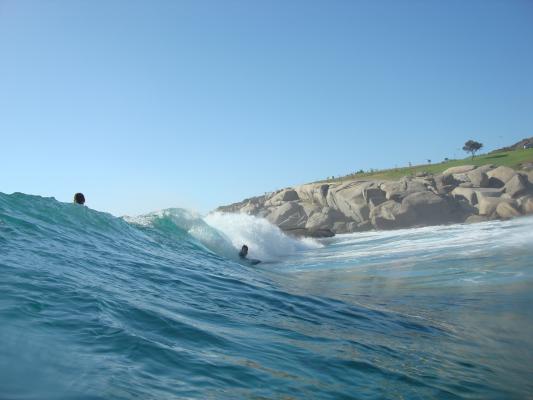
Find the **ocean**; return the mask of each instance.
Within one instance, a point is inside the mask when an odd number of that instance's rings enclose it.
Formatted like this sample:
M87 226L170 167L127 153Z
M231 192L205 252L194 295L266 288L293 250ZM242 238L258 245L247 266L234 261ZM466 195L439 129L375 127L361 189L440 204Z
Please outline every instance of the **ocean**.
M264 220L244 215L211 214L206 217L181 209L164 210L133 218L123 218L47 198L17 193L0 195L0 399L491 399L533 399L533 217L504 221L349 234L321 240L291 238ZM250 257L264 261L253 266L237 258L238 249L245 243L250 247Z

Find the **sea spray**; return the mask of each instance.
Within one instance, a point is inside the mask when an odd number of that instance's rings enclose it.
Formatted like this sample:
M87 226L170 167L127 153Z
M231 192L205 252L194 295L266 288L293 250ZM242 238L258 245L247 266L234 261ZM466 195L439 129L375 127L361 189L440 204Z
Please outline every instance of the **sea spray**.
M239 249L244 243L250 248L250 257L265 260L278 260L290 254L303 250L322 247L322 244L310 238L299 239L293 238L288 236L277 227L265 219L243 214L233 214L216 212L208 215L204 218L205 222L214 228L223 233L230 239L233 246Z

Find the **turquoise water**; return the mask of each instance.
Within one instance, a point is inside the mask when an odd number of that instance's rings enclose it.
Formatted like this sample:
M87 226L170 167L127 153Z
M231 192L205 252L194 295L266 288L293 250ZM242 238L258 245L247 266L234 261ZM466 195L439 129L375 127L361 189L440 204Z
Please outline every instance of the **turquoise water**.
M292 240L264 221L245 216L212 215L204 219L185 210L173 209L125 220L79 206L25 194L0 195L0 399L258 399L492 399L533 398L533 219L337 236L320 242ZM256 267L238 263L236 248L245 241L250 247L250 256L265 261Z

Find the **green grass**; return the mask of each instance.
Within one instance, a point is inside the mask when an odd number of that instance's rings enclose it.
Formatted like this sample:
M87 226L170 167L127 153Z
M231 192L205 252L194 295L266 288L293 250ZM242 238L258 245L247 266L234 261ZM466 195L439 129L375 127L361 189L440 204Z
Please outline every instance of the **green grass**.
M433 164L419 165L410 167L381 170L372 172L351 174L333 179L327 179L319 182L338 182L361 179L392 180L397 180L405 176L413 175L420 172L425 172L433 174L440 173L451 167L463 165L479 165L492 164L496 166L507 166L515 169L519 168L520 164L527 162L533 162L533 149L521 149L519 150L480 155L473 158L469 157L459 160L452 160L445 162Z

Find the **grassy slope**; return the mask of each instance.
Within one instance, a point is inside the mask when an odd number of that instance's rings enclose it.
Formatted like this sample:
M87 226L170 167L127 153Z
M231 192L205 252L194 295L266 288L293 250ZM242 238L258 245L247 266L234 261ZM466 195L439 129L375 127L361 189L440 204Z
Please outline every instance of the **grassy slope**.
M374 172L353 174L333 179L325 180L320 182L337 182L365 178L389 180L397 180L404 176L415 174L419 172L426 172L434 174L442 172L448 168L461 165L479 165L492 164L498 166L502 165L517 169L521 163L528 162L533 162L533 149L521 149L517 150L476 156L473 160L471 157L459 160L452 160L445 162L435 164L419 165L411 167L374 171Z

